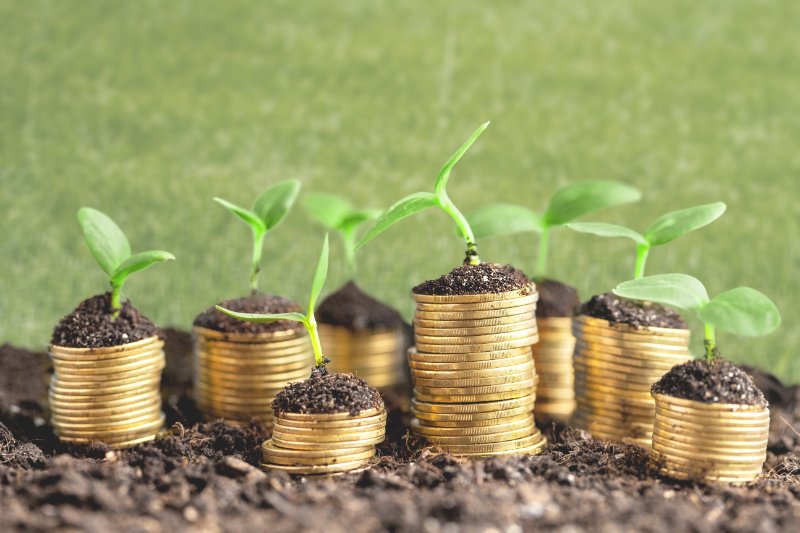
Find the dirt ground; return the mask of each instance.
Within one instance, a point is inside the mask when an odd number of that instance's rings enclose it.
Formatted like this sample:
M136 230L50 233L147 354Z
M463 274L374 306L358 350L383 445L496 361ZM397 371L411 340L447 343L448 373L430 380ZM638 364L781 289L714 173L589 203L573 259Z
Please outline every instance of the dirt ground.
M46 356L4 346L0 348L0 532L53 530L115 532L198 531L323 531L327 533L373 531L419 532L528 531L649 531L660 532L797 531L800 526L800 436L792 427L800 429L800 389L785 387L766 374L753 373L773 408L769 455L762 477L751 485L738 488L668 481L648 472L646 452L636 447L595 441L587 433L569 427L546 427L551 446L542 455L502 459L462 461L425 447L408 432L405 390L390 391L385 398L390 412L386 439L375 467L363 472L323 479L293 478L281 472L267 473L259 469L259 446L268 433L256 420L247 428L233 427L218 421L203 422L190 397L191 356L188 335L172 330L167 348L168 364L164 379L164 398L169 430L162 438L129 451L115 452L100 446L66 446L59 444L46 420L43 401L46 394L48 366Z

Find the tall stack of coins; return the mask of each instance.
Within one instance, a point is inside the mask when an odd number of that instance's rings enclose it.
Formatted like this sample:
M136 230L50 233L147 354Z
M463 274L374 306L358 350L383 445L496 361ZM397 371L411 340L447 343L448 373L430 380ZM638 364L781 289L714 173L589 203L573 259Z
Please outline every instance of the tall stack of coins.
M577 406L573 422L598 438L621 442L629 442L649 448L652 438L655 403L650 392L650 387L675 365L688 361L692 357L689 348L689 330L651 327L637 327L620 323L612 324L605 320L581 315L574 318L574 334L577 340L574 360L575 370L575 387Z
M573 354L575 346L575 338L572 332L572 317L547 317L537 319L539 342L532 347L536 370L540 380L537 389L537 400L536 411L538 420L546 420L567 421L575 410Z
M766 456L770 419L768 407L733 404L709 403L683 399L661 394L654 394L656 408L654 429L650 459L651 466L663 475L677 479L686 480L692 479L741 484L753 481L760 475Z
M311 371L314 359L309 339L302 328L257 334L247 333L226 333L197 326L193 328L194 349L196 360L194 382L196 399L200 408L209 416L223 418L234 424L246 424L253 417L259 418L268 426L272 424L272 399L291 382L306 379Z
M325 475L348 472L366 467L376 452L375 445L383 442L385 436L386 410L382 408L363 411L354 416L349 413L319 414L305 414L283 412L276 415L272 438L262 444L263 458L262 467L297 474L309 475L320 474Z
M73 443L86 443L99 441L116 448L124 448L154 439L164 422L164 416L161 410L160 381L165 362L162 340L155 336L136 342L112 347L94 348L74 348L51 345L48 351L55 367L49 390L49 403L52 424L60 440Z
M329 368L334 372L351 373L363 379L371 386L381 388L399 384L405 380L403 355L404 335L401 330L385 331L352 331L344 327L320 324L319 331L323 350L330 358Z
M408 354L414 386L412 429L437 447L459 456L487 456L523 453L538 453L547 442L535 425L533 415L537 377L530 347L537 342L537 328L534 313L538 297L534 285L523 289L500 293L440 296L415 294L416 308L414 319L416 347L409 350Z

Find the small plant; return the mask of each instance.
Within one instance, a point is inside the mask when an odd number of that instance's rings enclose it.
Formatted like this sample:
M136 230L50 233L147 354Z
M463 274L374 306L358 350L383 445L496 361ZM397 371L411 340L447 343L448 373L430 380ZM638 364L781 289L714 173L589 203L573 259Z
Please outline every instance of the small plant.
M641 234L631 229L619 225L602 223L571 223L566 226L581 233L587 233L605 237L626 237L636 242L636 259L634 271L634 279L642 278L645 274L645 269L647 258L652 247L668 243L683 235L706 226L720 217L726 211L726 205L721 202L716 202L667 213L658 218Z
M563 226L585 215L607 208L637 201L641 198L640 192L631 186L611 181L585 181L566 186L558 190L550 200L544 213L540 215L525 207L512 204L494 204L478 210L468 217L477 238L532 232L540 234L537 274L543 277L547 272L549 245L549 237L552 229Z
M328 229L335 231L340 235L344 246L347 269L349 279L353 279L356 272L355 254L356 250L356 236L359 229L366 221L373 220L381 214L381 210L369 209L356 209L345 199L335 195L322 193L313 193L305 196L304 201L304 207L309 214Z
M776 306L767 296L756 290L748 287L739 287L722 293L710 300L704 285L700 281L689 275L675 273L649 276L621 283L613 290L614 294L624 298L649 301L693 312L704 322L705 336L705 357L710 363L718 354L715 332L715 328L744 336L761 336L769 334L779 327L781 321L780 312Z
M85 207L78 210L77 217L83 231L86 243L100 266L109 277L112 292L111 305L117 317L121 308L121 293L124 283L132 273L143 270L156 263L175 259L174 255L166 251L154 250L132 254L128 239L120 228L110 217L95 209Z
M475 265L480 263L476 240L471 227L466 218L449 197L446 189L450 174L455 165L488 126L488 121L477 128L458 150L449 159L440 170L435 183L434 193L424 192L414 193L400 200L380 215L375 224L359 242L356 247L356 250L397 222L429 207L437 206L450 216L456 224L459 235L464 239L467 247L464 264Z
M322 351L318 328L314 312L318 298L322 290L327 276L329 256L329 239L326 233L321 252L312 283L308 307L306 314L295 312L270 314L244 313L236 312L219 306L215 307L223 313L240 320L261 323L288 320L302 323L309 334L314 354L316 367L323 367L327 361Z
M255 201L251 210L243 208L223 199L217 197L213 199L228 209L236 216L248 224L252 230L253 240L253 247L250 280L250 287L253 292L258 291L258 279L264 238L267 233L277 227L287 214L294 202L300 189L300 183L296 180L287 180L274 185L261 194Z

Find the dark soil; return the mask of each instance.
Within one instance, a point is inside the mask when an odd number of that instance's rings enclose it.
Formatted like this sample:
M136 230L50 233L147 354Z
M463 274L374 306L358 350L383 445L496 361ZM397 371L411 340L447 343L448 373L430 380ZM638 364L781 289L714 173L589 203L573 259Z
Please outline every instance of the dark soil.
M537 318L558 317L571 317L576 314L581 304L577 289L571 286L555 280L549 279L540 279L536 281L536 286L539 297L537 304L536 313Z
M722 359L716 359L710 363L703 360L694 360L675 366L651 387L653 392L680 398L708 403L725 403L758 406L766 406L767 402L762 391L757 388L752 379L747 373L729 361Z
M273 402L273 408L276 415L283 412L294 413L302 413L325 414L347 412L354 416L365 410L383 407L383 402L377 389L371 387L363 380L351 374L329 372L323 365L313 369L309 378L301 382L292 383L285 389L278 394Z
M405 324L400 314L394 309L364 293L354 282L350 281L341 288L328 296L321 302L316 311L316 317L319 323L342 327L355 332L368 331L388 331L403 328Z
M606 320L612 323L620 323L627 324L637 327L654 327L678 329L688 329L687 324L677 312L667 307L654 303L637 301L621 298L611 293L604 293L593 297L588 301L582 304L579 310L579 314Z
M238 320L219 311L213 306L207 309L195 318L194 325L203 327L217 331L229 333L250 333L254 334L290 330L302 327L299 323L285 320L267 323L258 323ZM283 313L301 311L300 306L288 298L260 293L255 293L246 297L222 301L218 305L236 312L269 314L274 313Z
M498 293L521 289L527 289L532 283L522 271L516 269L510 265L502 265L491 263L482 263L475 266L465 265L459 266L449 273L437 279L424 282L413 288L413 293L427 295L460 295L475 294Z
M54 345L66 347L85 348L117 346L142 340L159 334L159 330L153 322L134 308L128 299L124 301L118 317L114 317L114 312L111 306L111 292L91 297L81 302L78 307L60 321L53 332L51 342Z

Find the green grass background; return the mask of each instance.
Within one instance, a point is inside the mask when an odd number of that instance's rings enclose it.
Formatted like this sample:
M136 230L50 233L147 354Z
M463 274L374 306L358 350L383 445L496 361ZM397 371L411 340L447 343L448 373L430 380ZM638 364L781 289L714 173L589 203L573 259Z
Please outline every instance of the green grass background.
M305 189L344 193L358 205L383 208L406 193L430 189L439 166L479 123L491 119L493 124L459 165L451 178L450 195L466 212L492 201L513 201L541 209L556 188L580 179L620 179L644 190L642 203L592 217L642 228L661 212L715 200L728 202L729 212L711 227L652 252L649 273L681 271L701 277L713 293L746 283L772 296L784 313L784 325L769 338L744 340L723 333L720 340L727 357L768 368L792 383L800 381L797 272L800 258L800 41L797 30L800 4L790 1L430 1L225 1L4 1L0 2L0 221L0 340L43 348L56 321L85 297L104 290L104 277L85 247L74 215L79 206L94 206L110 213L128 234L135 250L163 247L179 258L135 276L127 284L127 295L159 324L187 328L198 311L218 300L247 292L250 230L210 200L215 194L244 205L275 180L300 178ZM411 314L410 286L450 270L461 258L462 248L444 214L429 211L387 232L360 254L360 281L370 292ZM606 290L633 272L632 244L561 232L553 235L552 274L579 287L584 297ZM321 240L322 230L298 210L267 239L261 280L263 289L305 300ZM535 262L536 238L521 235L481 243L482 257L531 269ZM336 247L328 291L343 281L342 255Z

